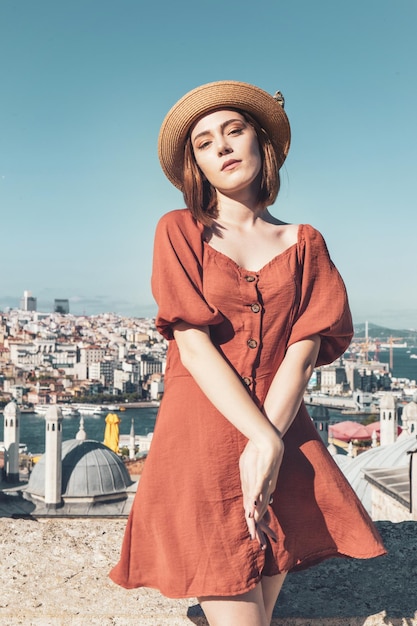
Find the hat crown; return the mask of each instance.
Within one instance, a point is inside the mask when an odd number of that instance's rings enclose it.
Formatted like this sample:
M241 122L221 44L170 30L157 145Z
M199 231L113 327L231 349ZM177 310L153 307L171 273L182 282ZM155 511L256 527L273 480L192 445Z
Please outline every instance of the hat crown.
M283 107L285 102L281 92L277 91L274 96L251 84L237 81L217 81L200 86L187 93L170 109L161 126L158 143L158 153L162 169L170 181L182 191L183 179L184 147L191 126L200 118L215 109L231 107L248 113L255 118L268 135L273 146L279 167L281 167L288 153L290 145L291 135L289 122Z

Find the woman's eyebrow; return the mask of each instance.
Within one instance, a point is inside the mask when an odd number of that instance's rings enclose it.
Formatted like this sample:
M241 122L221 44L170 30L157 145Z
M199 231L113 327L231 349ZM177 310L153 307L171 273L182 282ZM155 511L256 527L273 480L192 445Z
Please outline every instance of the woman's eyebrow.
M237 118L233 118L228 120L227 120L220 125L220 129L223 131L225 127L231 123L236 122L242 122L242 120ZM212 131L208 129L200 132L194 137L193 141L196 141L199 137L210 134Z

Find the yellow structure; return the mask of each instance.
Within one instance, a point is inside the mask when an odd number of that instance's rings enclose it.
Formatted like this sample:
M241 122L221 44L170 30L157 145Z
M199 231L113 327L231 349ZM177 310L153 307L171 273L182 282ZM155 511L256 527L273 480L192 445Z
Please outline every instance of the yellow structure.
M109 413L105 419L106 425L105 430L104 441L103 443L109 448L116 453L120 452L119 451L119 425L121 421L118 415L114 413Z

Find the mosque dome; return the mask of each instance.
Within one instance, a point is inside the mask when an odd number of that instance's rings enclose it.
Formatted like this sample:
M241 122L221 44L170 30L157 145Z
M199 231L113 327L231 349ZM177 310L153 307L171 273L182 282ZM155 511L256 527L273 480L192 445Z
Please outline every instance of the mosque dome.
M132 483L128 472L123 462L115 453L102 443L91 440L72 439L62 442L62 495L63 499L82 498L104 499L124 492ZM26 491L31 495L45 497L45 455L43 455L33 469Z
M328 407L323 405L318 405L313 408L311 414L313 421L329 421L330 417L330 415Z
M350 460L346 455L337 455L333 457L358 496L366 510L371 514L371 486L365 478L363 473L366 469L406 467L409 463L408 451L414 450L417 442L416 436L409 436L404 438L400 438L394 443L370 449Z

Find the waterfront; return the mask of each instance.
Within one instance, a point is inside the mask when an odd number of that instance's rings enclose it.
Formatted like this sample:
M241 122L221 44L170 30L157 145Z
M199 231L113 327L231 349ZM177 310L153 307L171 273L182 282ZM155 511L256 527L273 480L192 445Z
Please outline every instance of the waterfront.
M410 358L410 354L417 354L417 347L409 347L407 348L395 348L392 350L393 362L392 376L399 378L407 378L411 380L417 380L417 358ZM390 351L386 349L384 350L379 350L378 359L381 363L390 363ZM374 353L370 352L369 357L374 358Z
M20 441L27 444L29 453L36 454L44 453L45 449L45 418L41 415L33 413L22 413L20 420ZM146 435L153 431L158 408L153 407L131 409L117 413L122 421L119 426L120 434L129 434L131 426L131 421L133 417L135 432L136 435ZM88 416L84 416L84 429L88 439L102 442L104 438L105 422L106 413L101 417ZM64 418L63 423L63 440L66 440L75 438L80 426L80 418L77 417L73 418ZM3 418L0 424L0 441L3 441Z
M45 417L34 413L22 413L20 420L20 441L26 444L29 452L35 455L45 453ZM120 434L129 435L132 417L134 422L135 435L146 435L154 430L155 421L158 409L154 407L136 409L130 409L123 412L111 411L117 413L122 421L119 426ZM98 417L84 416L84 428L88 439L103 441L105 426L105 415ZM63 418L63 440L74 439L79 429L80 420L77 416L72 418ZM330 409L329 414L331 423L348 419L339 411ZM0 422L0 441L3 441L3 420ZM311 413L313 407L307 407Z
M45 420L43 416L35 414L23 413L21 417L20 432L20 441L27 444L29 452L33 454L39 454L45 452ZM128 409L122 412L117 412L121 420L120 427L120 434L129 434L133 417L135 435L146 435L153 431L158 408L150 406L143 408ZM417 348L398 348L393 350L393 375L399 378L408 378L412 380L417 380L417 359L410 359L410 353L417 353ZM105 415L99 417L89 416L84 416L84 428L89 440L104 441ZM64 418L63 423L63 440L75 438L78 431L80 422L79 418ZM352 416L347 416L338 411L330 409L329 414L331 423L352 419ZM379 362L389 362L389 351L384 351L379 354ZM3 441L3 420L0 420L0 441ZM313 407L309 407L310 414Z

